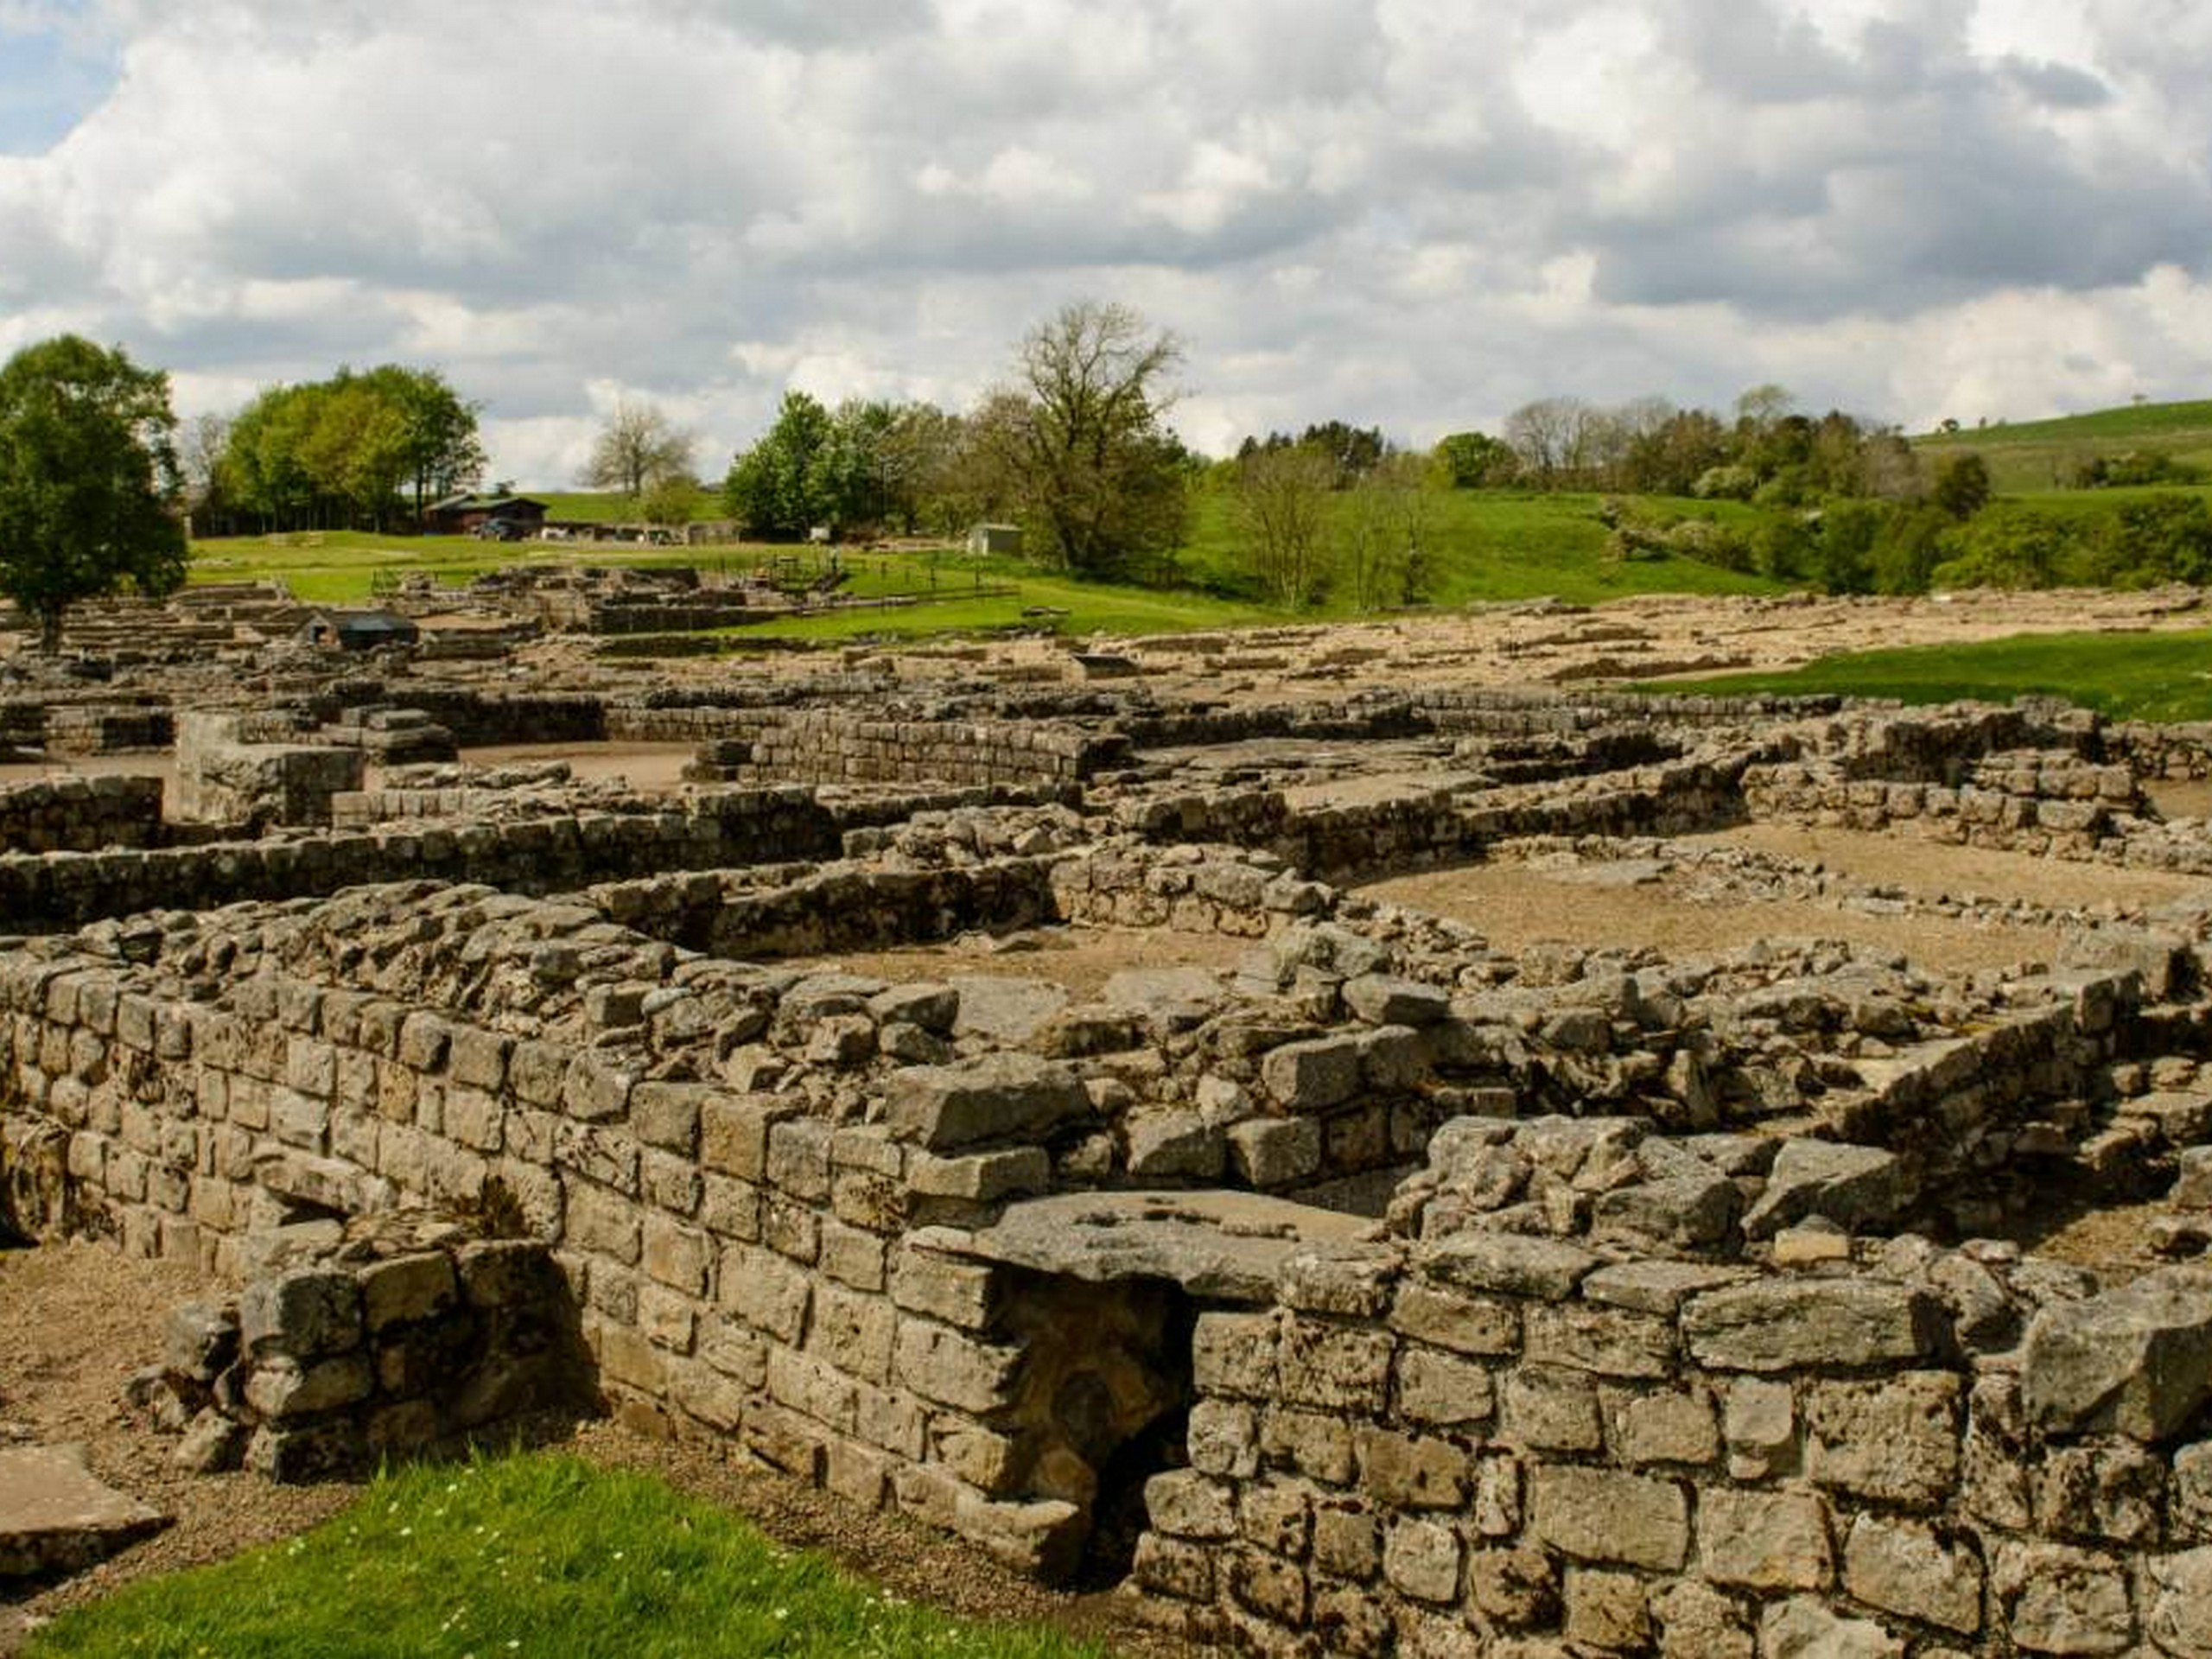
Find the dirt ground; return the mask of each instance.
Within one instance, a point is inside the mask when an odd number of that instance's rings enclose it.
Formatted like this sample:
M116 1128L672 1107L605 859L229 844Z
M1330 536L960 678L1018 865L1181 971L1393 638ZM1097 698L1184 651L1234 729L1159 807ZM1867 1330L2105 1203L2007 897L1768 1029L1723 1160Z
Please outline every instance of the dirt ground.
M1058 986L1078 1001L1096 998L1113 975L1124 969L1184 967L1230 970L1259 942L1222 935L1175 931L1085 926L1043 928L1003 937L969 935L940 945L888 950L844 952L789 962L782 965L848 973L896 982L947 979L957 976L985 975L1031 980Z
M105 1242L82 1241L0 1254L0 1444L81 1442L94 1471L114 1485L175 1516L172 1526L90 1571L28 1595L0 1581L0 1659L19 1647L27 1623L98 1598L134 1580L213 1561L305 1529L343 1508L362 1488L350 1481L283 1487L243 1473L216 1477L185 1475L169 1463L172 1440L134 1422L121 1403L128 1378L160 1357L163 1318L174 1304L213 1292L197 1273L178 1263L131 1259ZM717 1443L651 1439L608 1420L544 1427L542 1436L603 1465L648 1470L684 1491L740 1512L787 1544L823 1550L900 1595L977 1618L1045 1622L1130 1655L1162 1656L1189 1651L1141 1622L1130 1600L1113 1594L1071 1595L1049 1591L1014 1574L973 1548L888 1515L866 1512L775 1473L733 1463Z
M1936 969L1963 971L2053 960L2061 942L2058 930L1915 912L1885 914L1840 904L1722 900L1698 892L1694 870L1623 882L1584 865L1498 861L1393 877L1363 888L1368 896L1463 920L1482 931L1494 947L1511 952L1540 942L1609 943L1691 955L1725 952L1762 938L1809 938L1849 941L1899 953ZM1922 900L2021 899L2048 906L2156 906L2201 888L2199 880L1948 845L1907 836L1764 823L1683 840L1684 846L1738 847L1813 863L1868 883L1879 883Z
M466 747L459 752L462 763L484 766L566 761L578 781L626 780L632 789L642 794L669 794L682 785L681 771L695 754L696 745L681 742L603 742ZM96 755L62 755L41 761L0 763L0 785L64 775L130 775L159 777L166 787L175 783L175 766L172 753L140 752ZM378 785L383 769L372 766L365 770L365 786L374 788Z

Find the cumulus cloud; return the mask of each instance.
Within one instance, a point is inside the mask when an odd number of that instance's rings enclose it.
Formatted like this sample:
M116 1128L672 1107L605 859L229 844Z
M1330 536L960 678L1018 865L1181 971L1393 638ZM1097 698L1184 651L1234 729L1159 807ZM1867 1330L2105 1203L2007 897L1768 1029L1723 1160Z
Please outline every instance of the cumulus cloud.
M0 3L0 351L65 327L119 340L175 372L181 404L222 408L264 384L385 360L433 363L483 405L497 471L546 487L568 480L610 395L655 399L698 430L709 471L766 425L784 388L967 403L1001 374L1021 327L1077 295L1125 299L1186 341L1189 391L1176 416L1192 442L1221 450L1246 431L1341 416L1422 441L1550 393L1722 403L1745 384L1778 378L1808 401L1904 422L2031 415L2124 397L2201 394L2212 365L2211 112L2198 93L2212 57L2212 13L2171 0L1316 0L1297 10L1201 0L878 0L829 9L791 0L445 0ZM7 124L62 59L79 67L68 104Z

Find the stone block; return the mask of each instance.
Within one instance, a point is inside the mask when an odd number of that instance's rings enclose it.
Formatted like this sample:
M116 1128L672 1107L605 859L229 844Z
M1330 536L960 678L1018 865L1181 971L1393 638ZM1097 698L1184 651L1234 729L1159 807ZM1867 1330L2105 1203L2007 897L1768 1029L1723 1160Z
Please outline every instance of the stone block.
M1700 1490L1696 1529L1700 1574L1713 1582L1763 1591L1826 1589L1834 1577L1827 1506L1817 1495L1804 1492L1750 1491L1717 1486Z
M1806 1471L1819 1484L1881 1502L1930 1509L1943 1503L1956 1486L1959 1471L1961 1380L1950 1373L1919 1371L1884 1382L1823 1382L1813 1388L1807 1402Z
M1743 1218L1745 1235L1758 1239L1816 1215L1850 1230L1881 1230L1891 1224L1909 1197L1903 1163L1894 1154L1877 1148L1791 1137L1782 1143L1760 1198Z
M1470 1231L1424 1245L1414 1257L1420 1273L1436 1283L1462 1291L1496 1292L1536 1300L1560 1300L1572 1295L1582 1278L1599 1265L1599 1257L1579 1246L1560 1240L1515 1234Z
M1982 1626L1983 1570L1968 1536L1949 1539L1928 1524L1863 1513L1853 1521L1844 1548L1843 1586L1855 1599L1890 1612L1973 1637Z
M451 1260L442 1252L432 1251L391 1259L370 1265L359 1276L367 1332L376 1335L393 1325L431 1318L455 1306L460 1291Z
M1400 1351L1396 1362L1396 1397L1400 1414L1409 1421L1443 1427L1466 1427L1489 1422L1495 1412L1495 1390L1491 1373L1479 1363L1448 1352L1409 1344Z
M1686 1304L1681 1323L1691 1357L1714 1369L1757 1372L1893 1368L1932 1353L1940 1331L1938 1309L1930 1296L1908 1286L1867 1279L1770 1279L1725 1287L1694 1297Z
M1575 1567L1566 1573L1564 1632L1574 1652L1648 1653L1652 1646L1649 1586L1636 1574Z
M1093 1114L1090 1096L1077 1075L1064 1065L1021 1054L999 1052L958 1065L906 1068L893 1073L887 1087L886 1121L895 1132L933 1151L956 1150L995 1141L1031 1139Z
M1681 1568L1688 1556L1690 1538L1688 1504L1682 1487L1675 1482L1601 1469L1550 1465L1534 1469L1529 1475L1529 1501L1535 1535L1543 1543L1577 1560L1611 1563L1670 1573Z
M1261 1082L1269 1097L1290 1113L1300 1114L1319 1113L1351 1099L1360 1085L1361 1051L1359 1037L1347 1034L1285 1044L1267 1053L1261 1065Z
M2118 1289L2085 1300L2052 1301L2030 1322L2024 1351L2022 1387L2029 1420L2049 1433L2115 1433L2151 1444L2171 1438L2212 1392L2212 1270L2175 1267L2146 1274Z
M2035 1654L2096 1655L2126 1653L2134 1650L2135 1624L2126 1568L2117 1559L2094 1552L2049 1543L2008 1541L1998 1546L1990 1577L2005 1618L2005 1633L2018 1649Z
M1905 1644L1872 1620L1844 1617L1808 1596L1769 1605L1760 1622L1759 1659L1904 1659Z
M1457 1445L1439 1437L1401 1433L1376 1427L1363 1427L1355 1432L1362 1489L1380 1505L1402 1510L1457 1509L1464 1503L1473 1470L1470 1455Z
M1382 1566L1385 1580L1396 1591L1416 1600L1441 1605L1456 1601L1459 1596L1463 1548L1451 1527L1437 1522L1408 1517L1393 1522L1385 1535Z
M239 1298L238 1313L241 1344L247 1353L258 1357L282 1354L302 1361L353 1350L362 1341L360 1288L353 1274L342 1269L308 1268L250 1282Z

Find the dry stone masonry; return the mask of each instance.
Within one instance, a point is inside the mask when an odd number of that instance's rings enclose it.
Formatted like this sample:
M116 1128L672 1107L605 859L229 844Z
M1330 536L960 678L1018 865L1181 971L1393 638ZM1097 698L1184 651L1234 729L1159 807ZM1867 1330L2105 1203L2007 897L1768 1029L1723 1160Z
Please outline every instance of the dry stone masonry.
M1300 702L1228 701L1160 690L1142 643L1051 680L953 661L925 687L857 659L834 673L520 690L380 665L340 676L272 658L261 707L180 717L171 821L143 785L32 784L0 792L0 1220L29 1239L90 1231L202 1265L219 1288L172 1317L164 1358L130 1389L191 1465L312 1478L550 1408L606 1407L655 1432L706 1437L870 1507L892 1507L1053 1580L1130 1586L1186 1637L1281 1654L1812 1656L2212 1654L2212 906L2204 824L2158 813L2158 789L2204 772L2203 733L2128 728L2039 705L1936 711L1384 684ZM1506 950L1479 925L1363 892L1375 876L1491 863L1695 883L1709 902L1796 906L1805 933L1680 953L1602 938ZM1711 838L1756 823L1825 825L2177 879L2171 903L1932 896ZM533 730L546 740L696 744L687 785L658 798L582 781L563 763L451 758ZM1944 971L1894 947L1822 938L1821 918L1844 912L2056 938L2053 958ZM625 594L552 585L529 604L621 606Z

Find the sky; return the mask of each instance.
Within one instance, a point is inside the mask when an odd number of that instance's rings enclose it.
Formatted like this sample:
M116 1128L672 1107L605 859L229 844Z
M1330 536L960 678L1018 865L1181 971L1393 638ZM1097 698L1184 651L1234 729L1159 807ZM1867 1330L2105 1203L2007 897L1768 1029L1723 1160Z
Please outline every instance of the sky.
M1128 303L1184 346L1174 425L1199 450L1227 454L1243 434L1339 418L1421 445L1550 395L1725 407L1757 384L1911 429L2212 394L2212 14L2199 0L0 0L0 354L67 330L168 370L180 414L231 413L265 386L389 361L436 367L480 410L494 474L539 490L572 486L598 425L620 401L652 403L695 431L708 477L765 430L785 390L968 405L1007 375L1023 331L1077 298Z

